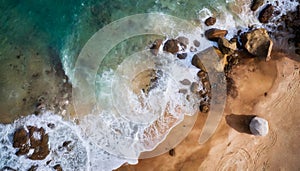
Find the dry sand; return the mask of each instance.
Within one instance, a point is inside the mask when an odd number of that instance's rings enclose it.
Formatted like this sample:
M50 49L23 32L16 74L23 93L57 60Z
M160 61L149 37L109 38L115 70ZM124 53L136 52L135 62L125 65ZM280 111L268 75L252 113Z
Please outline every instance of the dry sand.
M149 159L141 159L137 165L125 165L118 169L118 171L179 170L187 171L208 170L300 170L300 149L299 147L300 137L300 69L299 56L292 59L280 52L273 52L271 61L267 62L250 59L246 59L232 69L230 75L235 82L238 94L235 98L230 96L228 97L225 111L223 115L222 120L216 132L210 140L202 145L198 144L198 139L206 118L205 114L199 113L198 118L194 127L187 137L175 148L175 155L171 157L168 153ZM269 134L264 137L257 137L249 134L248 124L253 115L257 115L268 120L270 129Z

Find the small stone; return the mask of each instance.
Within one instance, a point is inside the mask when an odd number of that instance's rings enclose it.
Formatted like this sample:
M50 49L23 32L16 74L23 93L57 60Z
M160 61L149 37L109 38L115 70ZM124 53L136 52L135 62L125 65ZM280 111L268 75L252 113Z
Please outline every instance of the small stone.
M199 91L199 87L198 83L194 82L191 84L191 85L190 89L192 93L197 93Z
M193 43L196 47L199 47L200 46L200 42L198 40L194 40Z
M56 171L63 171L62 167L58 164L53 167Z
M188 90L186 89L179 89L179 93L186 94L187 94Z
M157 55L159 50L159 46L160 47L162 43L162 39L156 39L150 48L151 53L155 55Z
M198 72L197 75L201 80L206 80L208 76L206 72L202 70Z
M189 43L189 39L185 37L181 36L176 39L179 43L182 48L185 49L186 49Z
M216 18L212 17L210 17L205 20L205 24L208 26L214 25L216 22Z
M30 171L36 171L38 169L38 165L33 165L27 170Z
M180 81L181 84L186 85L191 85L191 82L187 79L183 79L185 80Z
M203 113L208 113L210 109L209 110L209 105L207 103L203 102L200 104L200 111Z
M187 57L187 53L178 53L177 56L177 58L181 59L185 59Z
M274 10L274 9L273 5L269 4L260 12L260 13L258 18L261 23L268 23L270 18L272 17Z
M228 32L227 30L222 30L213 28L205 31L205 35L207 39L213 41L217 41L218 39L219 38L224 37L226 36Z
M169 155L171 156L175 156L175 149L171 149L170 151L169 149Z
M251 5L251 9L252 11L256 11L259 7L263 5L264 1L265 0L253 0Z
M164 45L163 50L167 52L169 52L173 54L175 54L179 51L179 47L178 46L179 42L178 41L174 39L169 39L171 40L167 40Z
M250 130L253 135L260 136L266 136L268 133L269 129L268 125L268 121L262 118L258 117L254 117L251 121L249 125Z

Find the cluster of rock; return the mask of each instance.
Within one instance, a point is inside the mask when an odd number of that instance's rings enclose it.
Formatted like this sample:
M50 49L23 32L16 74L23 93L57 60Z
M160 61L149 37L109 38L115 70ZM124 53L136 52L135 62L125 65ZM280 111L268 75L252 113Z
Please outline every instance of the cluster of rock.
M283 15L279 18L275 20L274 17L279 15L281 13L280 9L276 8L278 6L278 2L276 0L275 6L271 4L266 4L260 12L258 18L259 21L264 24L268 24L271 21L277 25L276 27L272 26L274 30L272 34L276 37L278 36L280 37L278 33L283 32L294 35L293 38L288 39L288 43L293 43L295 47L295 53L299 55L300 55L300 5L297 6L296 11L290 11ZM264 4L264 0L253 0L251 6L251 11L255 11Z
M205 113L209 112L209 108L210 104L209 103L211 95L211 86L209 80L208 75L204 66L197 56L198 55L194 55L192 61L192 65L200 69L200 70L197 75L203 86L203 89L199 90L199 83L194 82L190 82L190 81L186 79L181 81L181 84L185 85L190 86L190 91L195 94L199 96L201 100L199 108L201 112ZM170 53L177 57L177 58L181 60L186 59L187 55L188 57L187 51L192 52L196 52L198 47L200 46L200 42L197 40L193 40L193 46L192 46L188 49L190 41L188 38L181 36L182 37L178 37L175 39L170 39L166 40L163 44L163 40L159 39L155 40L151 47L150 46L150 51L155 55L157 55L160 47L162 46L163 51L166 52ZM186 94L188 90L182 89L178 91L181 93Z
M33 160L42 160L46 158L49 155L50 151L48 142L49 138L48 135L43 127L39 128L34 126L28 126L24 127L21 127L15 131L14 135L13 136L13 147L17 149L16 155L19 156L26 156L28 159ZM62 171L62 167L58 164L53 167L56 171ZM37 170L38 166L39 165L33 165L27 170L32 171ZM70 142L64 142L63 146L67 146ZM54 125L52 124L48 124L48 127L54 127ZM15 169L9 168L10 169L6 168L8 170L13 170Z

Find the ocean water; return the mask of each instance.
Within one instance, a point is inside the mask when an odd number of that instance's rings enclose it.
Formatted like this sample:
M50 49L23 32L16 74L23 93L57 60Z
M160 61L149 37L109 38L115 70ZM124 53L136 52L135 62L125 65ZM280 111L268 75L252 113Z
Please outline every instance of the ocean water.
M162 32L163 36L153 35L141 35L129 38L120 42L110 50L97 70L95 82L96 94L95 103L102 104L94 111L78 113L79 124L73 118L69 120L49 111L37 116L28 113L23 117L10 124L0 124L0 170L6 166L19 170L27 170L33 165L39 165L38 170L53 170L53 166L60 164L64 170L110 170L115 169L125 163L136 164L139 154L144 151L152 150L163 140L170 130L182 121L184 117L195 114L197 110L197 102L193 100L189 101L176 90L186 88L176 84L183 79L188 79L192 82L200 81L194 77L198 71L190 65L192 54L183 62L179 62L165 55L165 60L159 59L148 60L147 55L141 53L155 38L160 37L164 38L182 36L202 40L200 33L188 35L192 30L188 30L185 32L170 34ZM19 51L25 54L38 51L46 58L49 47L57 52L58 56L55 60L62 63L66 75L70 78L70 82L76 87L76 70L74 69L82 48L93 35L107 24L127 16L144 13L155 13L171 15L190 22L202 31L209 28L202 23L209 16L217 17L217 22L213 27L229 30L228 38L232 37L238 29L245 28L249 25L262 25L257 21L258 12L251 12L249 8L250 0L222 0L202 1L192 0L188 1L182 0L173 1L169 0L147 0L125 1L117 0L109 1L105 0L99 1L94 0L54 1L39 0L33 1L9 0L0 0L0 68L4 68L8 61L12 60ZM44 127L49 136L49 146L52 150L45 160L32 161L25 157L19 157L15 155L16 150L12 146L12 137L15 130L21 126L29 126ZM146 96L138 96L130 91L124 91L132 88L128 82L135 74L148 67L157 70L163 73L157 87ZM1 103L5 103L12 95L5 93L10 89L14 88L11 84L22 84L18 82L7 81L7 77L14 77L3 69L0 82L1 88ZM297 2L285 1L279 1L279 8L282 14L296 7ZM69 152L58 150L61 142L72 140L73 151ZM201 44L202 50L213 45L203 40ZM20 72L27 72L32 66L25 64ZM165 117L164 112L167 107L173 115ZM56 127L52 129L47 127L47 123L55 123ZM163 126L161 130L151 124L157 120L156 124ZM91 98L86 95L81 97L87 101ZM145 104L146 108L138 103L141 99ZM153 63L160 63L158 67L151 66ZM177 105L182 105L180 111L176 110ZM271 29L271 26L265 25L266 29ZM157 19L156 24L163 24ZM50 165L45 163L51 159ZM30 61L28 56L24 61ZM118 99L111 99L111 95L113 96ZM197 99L195 96L190 99ZM174 27L179 27L175 23Z

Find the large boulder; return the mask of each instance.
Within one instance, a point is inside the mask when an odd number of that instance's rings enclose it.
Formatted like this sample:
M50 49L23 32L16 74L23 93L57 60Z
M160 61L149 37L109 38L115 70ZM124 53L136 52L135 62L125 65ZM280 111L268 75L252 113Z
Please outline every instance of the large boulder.
M260 136L265 136L267 135L269 130L268 121L262 118L258 117L254 117L251 121L249 125L250 130L253 135Z
M273 43L268 34L266 30L262 28L258 29L256 29L254 30L243 34L241 37L242 46L251 54L257 57L261 57L266 59L266 61L267 61L271 59L270 55L272 50L273 44Z

